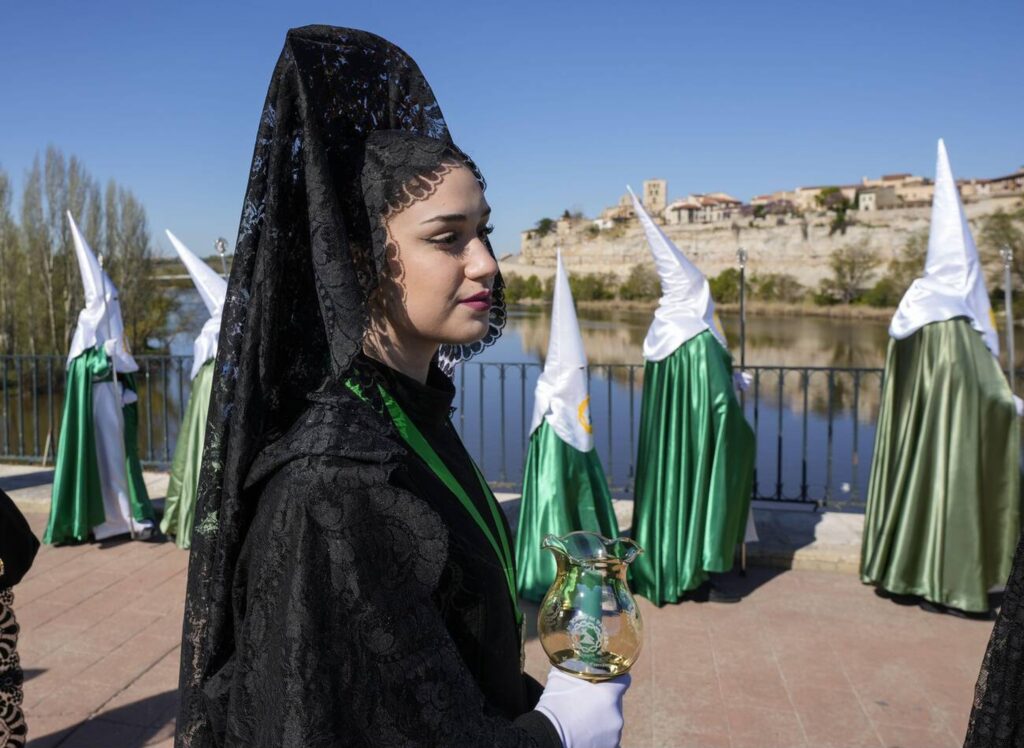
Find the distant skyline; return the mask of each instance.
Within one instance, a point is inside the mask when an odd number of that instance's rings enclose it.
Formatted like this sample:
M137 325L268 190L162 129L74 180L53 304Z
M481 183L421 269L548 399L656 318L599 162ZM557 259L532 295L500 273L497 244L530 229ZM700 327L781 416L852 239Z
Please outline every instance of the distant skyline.
M318 22L366 29L396 42L415 58L431 83L456 141L482 166L494 212L496 252L518 252L519 232L568 208L593 216L648 177L668 179L670 200L694 192L726 191L740 198L803 185L856 182L862 177L905 171L932 177L936 139L944 136L956 177L992 177L1024 166L1024 97L1022 93L1024 5L1020 0L969 4L960 2L758 3L646 3L628 8L619 3L277 2L143 4L118 0L87 5L63 0L42 4L8 4L0 13L6 39L0 47L0 166L12 176L19 196L26 170L49 143L77 156L102 183L111 177L137 194L147 209L153 241L162 254L172 254L163 229L169 228L197 253L209 255L219 235L233 247L257 123L269 79L288 28Z

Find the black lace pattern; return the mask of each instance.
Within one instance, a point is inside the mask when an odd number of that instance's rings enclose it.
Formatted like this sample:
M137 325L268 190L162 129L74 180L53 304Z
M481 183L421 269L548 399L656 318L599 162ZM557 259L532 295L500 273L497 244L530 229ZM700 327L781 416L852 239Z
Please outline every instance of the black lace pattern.
M1024 536L1019 543L1001 607L981 667L975 691L974 701L964 748L1024 748Z
M482 190L486 190L486 181L476 163L454 144L401 131L379 131L368 136L361 179L373 237L374 255L378 277L384 272L384 264L390 249L386 224L388 217L416 202L431 197L453 167L467 167L476 178ZM505 325L504 283L500 271L494 279L488 329L480 340L467 344L445 344L440 347L437 358L440 368L451 378L456 365L482 352L499 338ZM484 240L493 257L494 252L486 235Z
M27 736L27 728L22 708L23 692L23 675L17 650L17 643L19 628L13 609L14 598L12 588L0 588L0 748L20 748L26 744Z
M199 484L183 626L176 748L251 745L312 747L357 744L336 731L345 719L362 726L371 745L419 745L435 736L445 745L537 745L527 734L490 715L437 638L432 649L410 650L402 637L414 635L426 619L426 608L409 607L411 627L383 625L397 612L385 604L336 608L337 593L367 582L348 530L331 531L335 520L362 516L324 500L331 494L368 507L365 519L382 538L392 532L433 535L427 515L394 519L403 494L386 492L387 464L402 452L381 414L363 405L341 417L329 407L315 411L324 428L308 424L310 402L337 397L326 392L351 375L368 325L368 300L374 292L386 249L375 243L360 182L367 137L377 130L400 130L450 144L448 129L429 85L411 57L385 40L363 31L314 26L291 30L275 69L259 125L222 320ZM366 639L348 643L382 654L357 680L373 695L375 678L394 684L354 722L341 684L351 682L342 662L322 680L316 664L336 613ZM249 530L256 523L288 521L297 545L290 554L277 542L264 585L250 591L244 586L253 560L246 553ZM423 589L434 571L413 559L393 555L397 545L377 560L397 563L395 583ZM504 322L503 294L496 288L491 333L482 343L446 354L445 361L463 360L495 340ZM286 464L300 467L293 481L269 492L258 487ZM281 619L246 612L261 601ZM291 504L269 514L262 501L283 499ZM399 669L409 680L384 678L386 668ZM473 720L465 720L467 705L482 709ZM309 593L308 605L286 595ZM277 633L259 627L286 621ZM363 626L367 614L376 625Z

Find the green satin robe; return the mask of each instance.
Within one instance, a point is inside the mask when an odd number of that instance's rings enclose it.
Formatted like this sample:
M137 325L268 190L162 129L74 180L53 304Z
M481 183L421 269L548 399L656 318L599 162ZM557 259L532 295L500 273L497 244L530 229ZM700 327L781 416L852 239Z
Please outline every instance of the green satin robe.
M215 363L212 359L202 365L192 383L191 392L180 430L171 469L163 516L160 526L161 532L173 537L180 548L189 549L191 541L199 476Z
M112 381L112 369L109 357L99 347L88 350L72 360L68 367L60 433L56 454L49 521L43 537L45 543L81 542L87 540L91 528L104 522L105 518L93 426L93 382ZM143 478L137 447L138 403L123 406L129 501L133 516L137 521L154 520L154 515ZM118 373L118 380L128 389L135 391L134 375Z
M531 436L525 466L522 498L516 536L517 588L521 598L537 602L542 600L555 578L556 564L550 551L541 549L541 540L549 533L561 536L573 531L586 530L611 538L617 537L619 532L605 475L596 451L581 452L561 439L547 421L543 420Z
M736 545L743 539L750 504L755 454L754 432L745 419L733 388L731 355L709 331L703 331L661 361L648 361L645 367L637 464L632 538L646 551L631 564L632 589L658 605L679 600L685 592L693 590L708 578L708 572L725 572L733 566Z
M996 360L965 318L927 324L908 338L889 342L882 399L869 484L861 558L861 580L897 594L913 594L943 605L974 612L988 611L988 589L1006 583L1019 531L1020 478L1019 455L1019 427L1011 392Z

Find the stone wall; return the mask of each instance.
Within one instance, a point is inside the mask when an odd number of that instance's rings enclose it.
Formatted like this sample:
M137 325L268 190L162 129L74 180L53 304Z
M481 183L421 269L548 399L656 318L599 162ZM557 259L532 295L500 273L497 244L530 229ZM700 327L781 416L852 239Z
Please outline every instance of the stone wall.
M850 213L859 222L849 227L845 234L829 235L830 214L807 215L805 227L800 219L786 218L785 225L775 225L776 217L755 220L752 227L748 218L708 225L679 225L662 227L671 240L710 278L736 264L736 249L742 247L748 251L748 271L752 273L788 273L806 286L815 287L830 274L828 259L839 248L864 241L878 253L884 264L901 249L910 235L929 228L930 207ZM566 267L579 272L612 272L624 277L635 264L653 265L642 229L634 222L616 236L614 230L591 237L584 229L558 236L524 238L514 272L521 273L531 267L554 268L556 247L561 246ZM1021 204L1020 197L991 199L967 204L964 208L976 236L980 218L999 209L1011 210Z

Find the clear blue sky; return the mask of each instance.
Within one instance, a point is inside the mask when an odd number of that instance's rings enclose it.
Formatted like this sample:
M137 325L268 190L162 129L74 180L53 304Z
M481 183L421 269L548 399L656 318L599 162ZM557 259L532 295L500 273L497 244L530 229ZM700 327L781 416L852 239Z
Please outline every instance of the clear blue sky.
M936 137L945 137L956 176L997 176L1024 164L1024 2L1017 0L979 3L899 0L848 2L501 2L173 2L65 2L5 3L0 13L0 164L20 186L33 156L51 143L81 158L93 175L129 186L146 204L156 245L169 254L165 226L204 255L219 234L234 242L256 126L269 79L287 28L316 22L367 29L395 41L415 58L430 80L457 142L478 161L490 183L498 252L518 251L518 232L569 207L593 215L647 177L667 178L671 197L723 189L745 200L758 193L802 185L854 181L865 175L902 171L932 175Z

